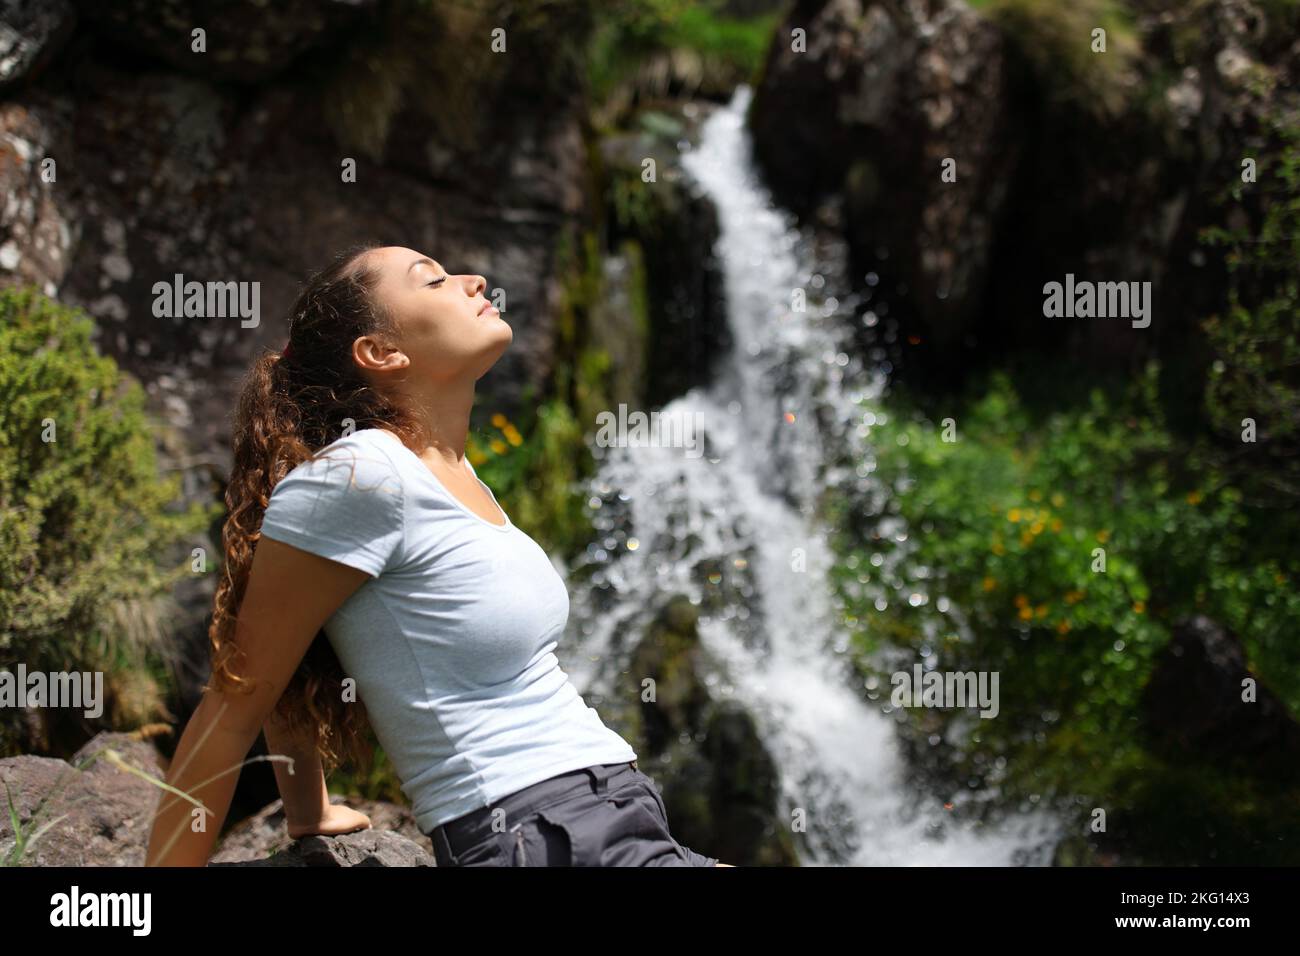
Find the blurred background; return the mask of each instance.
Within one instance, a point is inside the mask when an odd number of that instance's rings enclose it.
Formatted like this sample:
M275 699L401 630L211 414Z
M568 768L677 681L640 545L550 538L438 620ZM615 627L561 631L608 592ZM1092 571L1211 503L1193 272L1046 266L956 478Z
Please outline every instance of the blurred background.
M546 548L568 581L572 611L558 657L580 691L662 786L675 836L696 850L739 865L1196 865L1300 863L1300 599L1296 594L1300 482L1300 4L1294 0L536 0L135 0L116 3L6 0L0 21L0 670L103 672L105 709L94 719L73 708L0 706L0 772L13 813L0 813L0 855L9 863L141 863L156 790L96 755L107 748L160 775L207 677L207 626L218 573L234 394L253 356L282 343L298 284L347 244L364 238L415 248L504 292L515 341L478 389L469 457L517 524ZM287 846L269 763L245 767L222 844L223 860L260 859ZM1149 284L1150 320L1047 316L1044 285L1066 279ZM261 321L158 315L154 285L184 281L258 283ZM340 768L330 790L428 851L381 751L374 766ZM998 674L998 710L899 706L893 684L920 672ZM598 416L624 408L698 429L705 450L596 441Z

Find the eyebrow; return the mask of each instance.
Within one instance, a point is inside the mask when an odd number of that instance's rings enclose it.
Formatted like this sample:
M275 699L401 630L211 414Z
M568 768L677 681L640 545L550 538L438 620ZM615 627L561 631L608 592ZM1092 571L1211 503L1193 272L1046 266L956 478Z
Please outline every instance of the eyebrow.
M437 263L430 259L426 258L420 258L411 263L408 267L408 273L416 266L422 264L427 264L433 266L437 265ZM446 275L446 270L442 268L442 273Z

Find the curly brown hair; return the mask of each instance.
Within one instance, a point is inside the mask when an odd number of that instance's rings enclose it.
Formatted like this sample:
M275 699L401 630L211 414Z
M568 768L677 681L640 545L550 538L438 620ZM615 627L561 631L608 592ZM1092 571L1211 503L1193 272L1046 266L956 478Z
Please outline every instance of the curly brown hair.
M233 424L233 465L225 496L228 514L223 527L224 570L216 592L209 637L211 653L211 688L223 690L242 688L250 683L237 672L242 655L233 638L262 522L274 486L298 464L316 458L319 451L352 430L382 426L410 440L418 433L413 417L366 381L350 358L354 339L367 334L393 335L392 319L374 294L378 273L365 256L379 244L368 242L350 246L306 283L291 311L286 353L267 352L257 358L242 383ZM276 706L275 714L298 739L313 741L327 771L347 757L368 767L373 756L364 704L344 702L343 669L323 630L319 631Z

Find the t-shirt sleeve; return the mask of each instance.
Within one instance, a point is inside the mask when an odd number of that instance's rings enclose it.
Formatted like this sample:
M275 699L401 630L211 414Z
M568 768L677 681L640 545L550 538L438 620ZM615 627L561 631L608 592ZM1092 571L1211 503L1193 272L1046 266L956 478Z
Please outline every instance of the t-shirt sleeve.
M400 559L404 537L404 491L399 471L383 450L351 435L331 446L322 458L301 463L277 483L273 490L262 522L262 535L377 576Z

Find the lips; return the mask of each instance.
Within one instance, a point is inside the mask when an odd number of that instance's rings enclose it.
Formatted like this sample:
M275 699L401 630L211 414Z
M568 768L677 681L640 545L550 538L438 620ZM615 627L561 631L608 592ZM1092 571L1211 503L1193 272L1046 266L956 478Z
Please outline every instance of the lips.
M485 301L484 305L480 309L477 315L481 316L488 311L496 312L497 311L490 301Z

